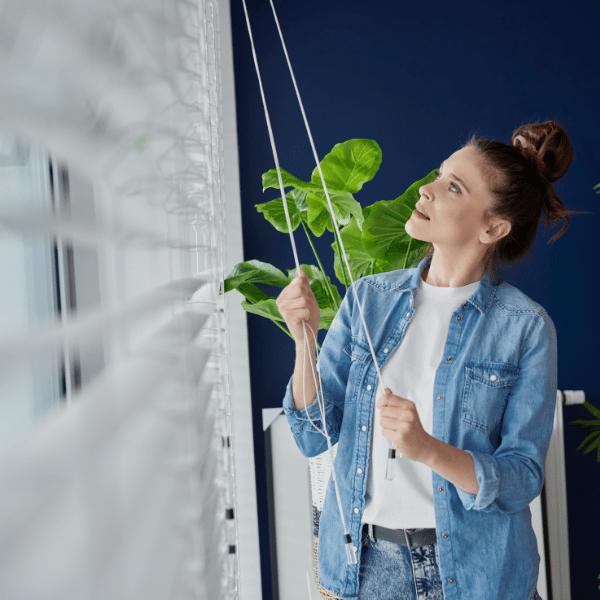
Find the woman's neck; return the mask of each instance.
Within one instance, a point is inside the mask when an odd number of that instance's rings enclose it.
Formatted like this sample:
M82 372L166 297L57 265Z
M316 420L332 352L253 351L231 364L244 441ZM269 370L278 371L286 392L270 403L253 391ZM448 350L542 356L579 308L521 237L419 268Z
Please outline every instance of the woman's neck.
M436 269L433 257L430 265L423 270L422 275L422 280L431 285L438 287L461 287L478 281L482 278L484 271L483 266L475 271L465 272L455 271L440 273L440 268Z

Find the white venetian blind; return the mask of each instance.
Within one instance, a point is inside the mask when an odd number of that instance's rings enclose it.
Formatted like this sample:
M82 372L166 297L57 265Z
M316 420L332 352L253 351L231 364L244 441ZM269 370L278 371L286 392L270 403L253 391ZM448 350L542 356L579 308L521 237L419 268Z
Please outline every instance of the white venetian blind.
M0 598L35 600L230 599L239 596L227 310L219 289L224 273L224 223L219 54L219 6L217 0L7 0L0 4L0 243L2 286L0 301Z

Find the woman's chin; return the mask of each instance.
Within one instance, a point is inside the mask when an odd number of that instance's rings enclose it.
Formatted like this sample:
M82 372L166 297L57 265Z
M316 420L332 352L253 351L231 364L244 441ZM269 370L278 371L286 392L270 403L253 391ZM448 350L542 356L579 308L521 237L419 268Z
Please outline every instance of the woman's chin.
M423 240L417 233L418 229L419 228L415 226L413 221L413 217L409 218L409 219L405 224L405 232L411 237L416 240L422 241L426 241L428 240Z

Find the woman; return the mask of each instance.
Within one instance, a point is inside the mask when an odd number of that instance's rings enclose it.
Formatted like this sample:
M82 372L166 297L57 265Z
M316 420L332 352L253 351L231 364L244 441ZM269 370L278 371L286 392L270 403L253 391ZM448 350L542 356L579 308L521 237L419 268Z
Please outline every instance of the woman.
M564 218L566 223L553 240L567 230L570 215L551 186L568 170L574 154L566 132L553 121L522 126L513 132L511 145L473 137L442 164L435 180L419 189L420 198L405 228L410 237L431 242L416 267L363 277L350 287L324 341L319 357L328 432L338 448L335 464L346 524L355 545L358 564L348 565L344 549L343 530L331 477L319 523L318 573L320 586L339 597L349 599L539 600L536 587L540 559L528 504L540 494L544 481L544 465L553 425L557 383L556 330L550 317L540 305L495 275L496 265L521 259L534 242L542 210L547 224ZM326 439L313 428L307 415L321 427L310 360L314 362L315 344L308 328L311 350L303 370L304 346L303 320L316 333L320 314L305 273L302 269L295 280L283 290L276 302L296 342L297 360L282 403L296 442L303 454L312 457L326 450ZM386 390L381 389L356 301L358 295ZM389 439L402 455L396 460L393 480L384 478Z

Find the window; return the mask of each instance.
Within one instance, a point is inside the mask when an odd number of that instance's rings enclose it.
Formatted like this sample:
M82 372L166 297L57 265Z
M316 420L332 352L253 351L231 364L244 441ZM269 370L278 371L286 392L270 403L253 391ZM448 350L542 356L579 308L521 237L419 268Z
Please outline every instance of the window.
M224 123L223 112L233 111L232 66L222 69L218 20L224 20L225 56L229 56L228 5L209 0L132 3L110 3L30 0L3 6L0 16L3 94L0 100L0 171L3 175L0 196L0 267L5 287L0 297L0 567L0 596L19 598L237 598L246 580L245 599L260 591L250 572L258 567L254 484L253 455L243 450L252 443L245 348L245 314L218 291L226 270L241 259L233 228L240 227L235 156L231 154L232 125Z

